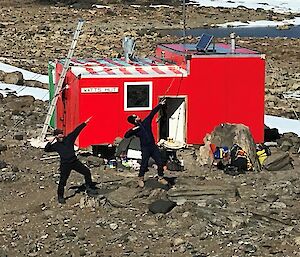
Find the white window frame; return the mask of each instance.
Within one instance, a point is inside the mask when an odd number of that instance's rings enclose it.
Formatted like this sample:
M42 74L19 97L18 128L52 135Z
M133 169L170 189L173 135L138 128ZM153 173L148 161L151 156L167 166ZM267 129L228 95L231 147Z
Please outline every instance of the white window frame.
M152 104L153 82L151 81L144 81L142 82L124 82L124 110L127 111L137 111L152 110ZM148 85L149 87L149 106L147 107L128 107L127 104L127 87L129 86L133 86L135 85Z

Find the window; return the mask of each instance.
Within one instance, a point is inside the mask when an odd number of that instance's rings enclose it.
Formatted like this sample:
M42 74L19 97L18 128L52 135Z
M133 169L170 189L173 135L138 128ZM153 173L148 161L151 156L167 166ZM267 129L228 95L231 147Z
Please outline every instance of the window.
M152 108L152 82L128 82L124 83L124 109L128 111L135 110L151 110Z

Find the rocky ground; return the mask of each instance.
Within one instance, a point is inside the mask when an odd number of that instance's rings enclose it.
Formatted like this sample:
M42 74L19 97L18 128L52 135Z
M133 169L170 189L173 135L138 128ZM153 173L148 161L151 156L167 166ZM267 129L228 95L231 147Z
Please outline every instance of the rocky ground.
M299 154L291 151L295 166L293 170L252 172L234 177L212 168L198 165L196 158L198 149L191 149L181 152L186 171L169 173L170 180L176 180L171 190L159 187L152 177L155 173L151 169L145 190L136 189L136 171L119 172L103 165L100 159L92 156L80 156L81 160L89 166L100 190L98 197L89 197L82 191L80 174L72 174L68 182L67 204L61 206L56 203L56 184L58 180L58 162L56 156L45 155L42 150L31 147L27 139L37 136L45 117L47 103L28 97L17 97L13 95L4 98L0 97L0 208L0 256L175 256L299 256L300 240L299 202L300 186ZM127 5L114 5L109 9L78 9L61 6L38 5L31 1L9 3L2 0L0 16L0 55L2 61L33 71L47 74L47 61L65 57L76 22L80 16L86 20L76 52L77 57L115 56L122 52L121 39L127 32L137 37L138 56L152 55L156 44L162 42L180 42L181 39L169 36L161 36L155 29L168 28L180 28L181 7L155 9L147 7L138 8ZM299 39L265 39L242 38L237 42L241 45L256 49L267 54L266 112L291 117L295 114L285 100L280 98L280 94L289 90L299 90L300 69L299 62ZM189 8L188 27L205 26L240 19L282 19L284 15L261 11L257 12L243 8L231 10L223 8ZM196 191L196 196L177 206L167 214L152 214L147 206L157 199L165 199L187 189ZM299 113L299 104L293 108ZM187 38L193 43L197 39ZM279 149L272 148L273 153Z

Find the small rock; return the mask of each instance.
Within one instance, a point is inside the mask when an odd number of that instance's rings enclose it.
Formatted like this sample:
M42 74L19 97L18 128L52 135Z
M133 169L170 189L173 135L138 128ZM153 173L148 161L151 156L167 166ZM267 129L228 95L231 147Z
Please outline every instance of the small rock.
M178 246L183 244L186 242L181 238L176 238L175 240L174 238L173 244L174 246Z
M190 213L188 212L184 212L182 215L183 218L187 218L188 217Z
M85 208L85 199L86 201L85 197L81 197L80 199L79 206L81 209Z
M278 209L283 209L287 208L286 204L282 202L274 202L271 206L271 208Z
M1 161L0 159L0 169L6 168L7 167L7 163L5 161Z
M66 236L69 237L76 237L76 234L72 231L68 231L67 233L66 231Z
M0 81L4 81L4 80L6 73L4 71L0 70Z
M255 253L257 251L257 247L256 246L249 243L247 243L246 245L245 243L244 249L245 253Z
M23 140L24 137L23 134L18 133L14 135L14 139L19 140Z
M179 249L177 250L181 253L184 253L186 251L186 247L184 245L180 245Z
M112 230L116 230L118 227L119 226L115 223L111 223L109 226Z
M297 245L300 245L300 236L296 237L295 236L294 240Z
M38 253L37 252L33 252L28 254L29 257L33 257L38 256Z
M12 172L19 172L19 168L16 166L12 166Z
M51 210L46 210L42 213L46 216L45 217L49 218L53 216L54 212Z
M295 91L300 89L300 83L295 83L294 85L293 83L292 89Z
M98 167L102 165L103 163L103 159L98 158L100 157L92 156L88 156L87 159L87 164L92 167Z

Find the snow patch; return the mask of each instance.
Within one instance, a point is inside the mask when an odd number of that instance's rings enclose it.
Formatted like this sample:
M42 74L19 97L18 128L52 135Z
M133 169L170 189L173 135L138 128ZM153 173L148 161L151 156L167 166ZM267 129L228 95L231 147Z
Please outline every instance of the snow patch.
M44 101L49 100L49 92L47 89L35 88L36 87L21 86L10 84L0 83L0 92L3 96L7 96L7 94L15 94L18 96L23 96L28 95L32 96L36 99L42 100Z
M166 5L154 5L152 4L148 7L155 8L174 8L172 6Z
M49 80L48 76L47 75L43 75L25 70L21 68L20 68L10 65L0 62L0 70L1 70L8 73L10 72L19 71L22 73L25 80L34 80L38 81L42 83L48 84Z
M293 25L295 26L300 25L300 17L296 17L295 19L280 21L270 21L266 20L250 21L246 23L244 22L237 21L233 22L229 22L221 24L217 24L218 27L272 27L288 25Z
M271 128L277 128L280 134L281 133L293 132L296 133L299 137L300 135L300 121L298 120L291 119L274 116L269 115L265 115L265 125Z
M110 6L102 5L93 4L92 7L95 7L99 9L111 9L111 7Z
M235 8L239 6L244 6L248 8L255 9L260 8L266 10L271 10L275 12L285 13L289 12L294 13L300 13L300 5L299 0L265 0L261 1L257 0L234 0L230 1L226 0L194 0L197 2L202 6L222 7Z

